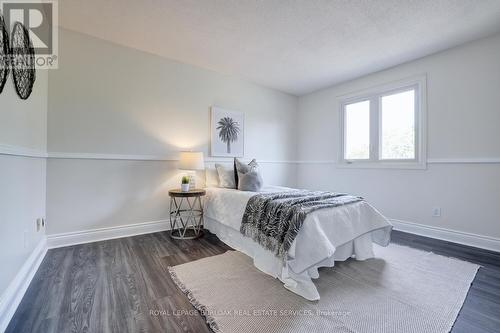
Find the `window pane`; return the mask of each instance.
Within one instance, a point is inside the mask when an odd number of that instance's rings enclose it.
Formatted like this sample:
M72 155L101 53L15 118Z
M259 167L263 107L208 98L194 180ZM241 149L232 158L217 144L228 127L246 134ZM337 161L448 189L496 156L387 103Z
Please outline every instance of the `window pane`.
M369 138L370 134L370 101L364 101L351 104L345 105L345 159L369 159L370 155L369 148L370 142Z
M407 91L382 97L381 102L381 159L415 159L415 90Z

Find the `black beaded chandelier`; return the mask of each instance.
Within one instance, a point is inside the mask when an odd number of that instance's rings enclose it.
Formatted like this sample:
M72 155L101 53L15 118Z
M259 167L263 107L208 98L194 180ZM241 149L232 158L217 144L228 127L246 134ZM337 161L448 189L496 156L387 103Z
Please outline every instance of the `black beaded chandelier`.
M35 55L33 46L30 38L28 29L21 22L16 22L14 25L11 36L11 62L14 85L17 93L21 99L27 99L31 94L36 77L35 64Z
M2 15L0 13L0 93L2 92L8 77L10 64L9 59L10 50L9 49L9 38L7 29L5 25L5 22Z

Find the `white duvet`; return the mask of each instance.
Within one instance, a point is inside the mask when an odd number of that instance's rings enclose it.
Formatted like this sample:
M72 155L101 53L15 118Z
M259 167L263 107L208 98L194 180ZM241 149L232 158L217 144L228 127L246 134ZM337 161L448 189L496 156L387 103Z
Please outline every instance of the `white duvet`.
M204 205L205 227L230 246L252 257L257 268L281 280L286 288L309 300L318 300L320 296L312 280L319 277L318 267L333 267L335 260L346 260L352 256L357 260L365 260L374 256L372 242L386 247L389 243L392 226L385 217L365 201L338 207L317 210L309 214L290 249L284 262L278 258L248 237L244 237L240 232L242 218L248 199L257 193L213 187L206 188L207 192ZM287 191L291 188L270 186L264 188L263 192Z

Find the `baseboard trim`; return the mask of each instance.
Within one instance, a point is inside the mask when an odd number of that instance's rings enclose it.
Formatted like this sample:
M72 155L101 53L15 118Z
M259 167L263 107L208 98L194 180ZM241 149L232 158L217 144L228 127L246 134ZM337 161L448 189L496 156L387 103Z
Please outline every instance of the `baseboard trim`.
M36 247L23 265L0 299L0 332L4 332L13 316L41 263L47 252L47 245L45 236Z
M74 245L106 240L132 236L151 233L164 231L170 229L170 225L169 220L161 220L157 221L147 222L118 226L94 229L82 231L55 234L47 236L47 245L49 249Z
M118 226L65 233L55 234L47 236L47 248L49 249L107 240L164 231L171 229L169 220L160 220L158 221L147 222ZM500 252L500 239L491 237L442 228L419 224L402 220L390 219L396 230L423 236L494 251Z
M500 252L500 239L498 238L491 237L442 228L419 224L411 222L393 219L390 220L393 225L395 230L423 236L447 241L460 244L498 252Z

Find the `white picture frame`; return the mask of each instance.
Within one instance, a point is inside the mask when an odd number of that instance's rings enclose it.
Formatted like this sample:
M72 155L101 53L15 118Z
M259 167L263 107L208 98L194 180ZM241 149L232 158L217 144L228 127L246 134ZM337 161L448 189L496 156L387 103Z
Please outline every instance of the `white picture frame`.
M211 106L211 156L222 157L244 157L244 113L225 109L215 106Z

